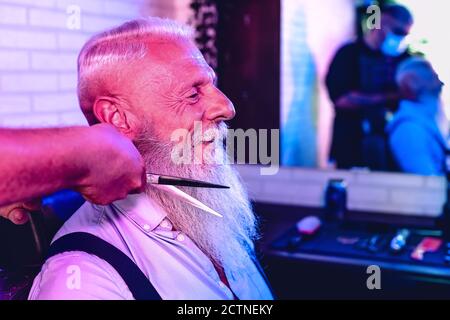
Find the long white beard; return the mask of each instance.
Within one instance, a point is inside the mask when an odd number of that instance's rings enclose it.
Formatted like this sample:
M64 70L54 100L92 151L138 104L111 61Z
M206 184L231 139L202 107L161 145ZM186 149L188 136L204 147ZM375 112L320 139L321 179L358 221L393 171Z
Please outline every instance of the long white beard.
M170 220L176 229L184 233L216 264L220 265L232 275L238 273L243 272L249 260L249 255L253 254L253 241L258 239L257 222L245 189L236 171L228 164L215 165L195 164L176 164L171 161L171 154L173 147L173 143L164 143L154 139L155 136L148 125L134 142L146 161L146 168L150 172L196 179L230 186L230 189L218 189L179 187L184 191L223 215L223 218L217 217L205 212L171 196L168 193L150 185L147 189L147 195L165 209ZM225 126L221 125L222 138L213 142L220 151L224 152L223 142Z

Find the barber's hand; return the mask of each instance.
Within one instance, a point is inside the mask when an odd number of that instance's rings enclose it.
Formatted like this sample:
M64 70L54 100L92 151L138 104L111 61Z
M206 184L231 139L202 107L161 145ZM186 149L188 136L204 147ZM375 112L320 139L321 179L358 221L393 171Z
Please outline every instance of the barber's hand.
M28 213L31 211L39 210L41 206L41 200L34 200L24 203L18 203L10 205L4 207L0 207L0 216L10 220L12 223L20 225L26 223L28 220Z
M89 201L96 204L105 205L117 200L125 198L129 193L138 193L145 190L146 180L144 162L140 154L131 141L123 135L114 127L108 124L99 124L91 127L89 135L86 139L86 147L91 151L87 154L93 155L89 159L85 160L88 170L88 174L75 189Z

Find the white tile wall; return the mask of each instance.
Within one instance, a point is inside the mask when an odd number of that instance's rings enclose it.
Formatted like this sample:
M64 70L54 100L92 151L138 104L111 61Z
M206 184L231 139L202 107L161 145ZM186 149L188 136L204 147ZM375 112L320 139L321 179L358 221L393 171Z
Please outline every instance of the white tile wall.
M167 17L186 22L190 13L188 0L0 0L0 127L31 127L77 125L86 125L85 119L79 110L76 94L76 59L80 49L91 35L102 30L119 24L127 20L148 15ZM81 28L77 30L68 29L67 24L71 12L68 7L76 4L81 10Z
M290 168L282 167L277 175L269 176L260 176L260 166L254 165L235 165L248 188L251 197L254 201L305 206L320 207L324 205L324 196L328 180L335 178L344 178L348 185L348 209L391 214L401 214L419 216L435 217L441 214L442 207L446 199L445 178L441 177L429 177L401 174L353 171L346 171L318 170L298 168Z

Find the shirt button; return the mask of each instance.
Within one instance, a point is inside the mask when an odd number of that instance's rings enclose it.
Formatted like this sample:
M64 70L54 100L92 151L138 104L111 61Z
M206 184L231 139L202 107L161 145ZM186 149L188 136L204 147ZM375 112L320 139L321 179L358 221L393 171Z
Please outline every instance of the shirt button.
M172 225L166 220L165 220L163 222L162 220L161 226L164 228L172 230L170 229L172 229Z
M150 229L150 225L146 224L143 225L144 230L149 231Z
M177 240L181 242L185 240L185 236L184 235L180 233L176 238Z

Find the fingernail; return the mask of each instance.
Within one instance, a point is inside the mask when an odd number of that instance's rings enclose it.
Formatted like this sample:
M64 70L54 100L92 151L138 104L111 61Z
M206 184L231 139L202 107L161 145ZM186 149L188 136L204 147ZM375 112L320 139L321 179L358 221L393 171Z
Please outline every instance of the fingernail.
M13 221L20 223L21 222L25 220L25 214L21 211L16 211L13 215Z

